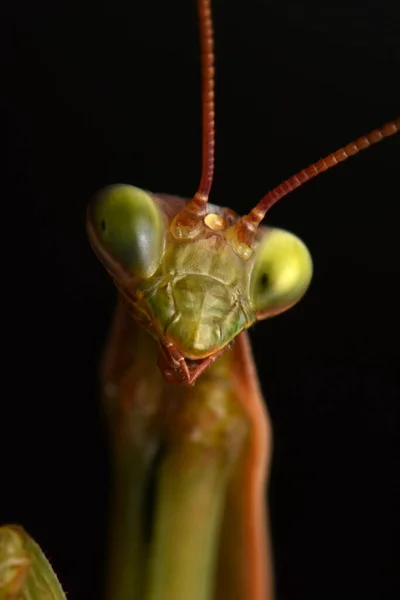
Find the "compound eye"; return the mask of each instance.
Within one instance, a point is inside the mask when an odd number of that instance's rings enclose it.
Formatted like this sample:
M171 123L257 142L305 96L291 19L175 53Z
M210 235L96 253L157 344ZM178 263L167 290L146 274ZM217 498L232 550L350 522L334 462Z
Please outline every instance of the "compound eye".
M127 185L114 185L101 190L91 202L89 206L87 223L90 240L98 256L109 270L119 270L126 276L145 278L153 275L159 265L163 253L165 240L165 228L162 214L156 202L151 195L141 189Z
M256 256L251 277L250 290L250 297L251 303L258 319L263 319L284 311L300 300L309 286L312 276L312 261L309 251L301 240L287 231L272 228L267 230L256 251Z

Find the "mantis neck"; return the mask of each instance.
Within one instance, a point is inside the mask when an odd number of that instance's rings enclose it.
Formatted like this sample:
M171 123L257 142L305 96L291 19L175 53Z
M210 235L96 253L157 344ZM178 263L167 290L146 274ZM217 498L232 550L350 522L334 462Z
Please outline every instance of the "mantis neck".
M157 344L135 324L123 303L119 302L103 362L102 385L110 426L115 469L115 493L111 527L111 566L108 591L109 600L175 600L180 597L195 600L212 600L225 496L229 478L247 432L247 420L236 400L231 376L232 352L226 352L202 375L194 387L186 387L169 384L162 379L156 364Z

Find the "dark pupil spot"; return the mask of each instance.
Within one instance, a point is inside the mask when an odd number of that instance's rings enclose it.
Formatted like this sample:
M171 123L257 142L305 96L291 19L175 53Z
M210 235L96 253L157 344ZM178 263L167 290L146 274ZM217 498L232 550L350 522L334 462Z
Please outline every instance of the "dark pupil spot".
M264 289L268 286L269 280L268 276L266 273L262 273L262 274L260 277L260 287L264 288Z
M106 228L106 223L104 219L100 221L102 222L100 223L102 232L105 232Z

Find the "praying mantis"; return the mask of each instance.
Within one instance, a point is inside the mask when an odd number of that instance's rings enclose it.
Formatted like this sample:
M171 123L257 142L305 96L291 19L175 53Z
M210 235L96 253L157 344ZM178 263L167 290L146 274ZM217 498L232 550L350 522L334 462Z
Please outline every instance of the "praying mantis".
M120 422L121 417L113 404L120 394L121 358L124 368L134 366L122 408L129 413L135 389L147 385L151 388L146 396L151 402L138 410L145 418L136 434L140 439L141 465L133 465L135 487L144 493L146 486L142 474L156 458L162 462L158 467L159 501L154 526L158 533L149 557L142 548L143 541L132 535L125 555L111 556L112 574L109 597L171 598L187 597L203 599L210 597L216 580L220 598L230 597L262 599L272 597L272 575L267 538L265 533L262 489L266 475L268 422L262 414L262 406L255 375L250 362L250 351L245 337L241 332L231 348L227 348L233 338L223 346L226 350L212 366L212 360L220 350L218 344L214 344L214 353L199 359L198 355L185 357L184 340L180 339L181 349L177 352L168 345L170 339L161 340L164 347L159 359L161 370L173 384L165 384L155 370L155 347L150 337L137 329L131 316L126 313L125 304L120 304L104 363L103 388L115 437L115 453L120 475L124 478L126 444L133 443L124 427L132 423ZM176 228L172 235L178 248L182 244L223 237L236 248L225 261L225 266L239 258L246 262L245 277L257 272L255 254L257 248L263 245L262 238L251 240L258 211L239 228L232 213L223 213L211 204L211 211L203 205L212 178L205 169L199 190L191 206L171 197L162 202L156 197L131 188L113 188L99 196L89 211L89 232L93 246L104 262L130 306L137 301L132 302L130 284L137 274L132 277L132 264L127 265L130 277L126 277L126 265L119 255L118 241L103 239L110 225L103 231L104 211L108 212L116 201L124 213L124 222L113 224L125 234L124 228L129 222L129 206L142 203L145 214L144 221L149 220L159 228L165 223ZM221 375L223 381L239 392L242 404L235 400L228 408L226 430L212 433L227 440L228 448L222 451L229 455L203 463L191 450L191 438L201 444L209 418L219 411L224 415L224 406L218 403L217 410L206 402L212 395L212 387ZM286 244L294 242L293 256L298 269L294 287L279 289L275 298L268 298L268 316L292 304L303 294L311 276L310 258L304 246L284 232L280 232L272 256L268 255L271 246L266 241L267 259L276 262L291 256ZM251 469L248 465L239 468L245 445L257 437L253 431L264 428L258 438L265 447L253 452L260 462L259 473L249 476ZM144 257L146 276L167 250L167 244L157 237L146 249L152 253L149 266L146 254L134 265L140 271ZM358 142L358 146L379 140L383 133L390 135L399 128L399 119ZM208 4L203 2L199 4L203 29L203 56L211 56L204 52L204 47L210 44L207 21ZM168 444L175 445L175 436L183 430L188 421L190 426L190 441L183 440L176 454L174 449L168 454ZM214 110L206 102L207 114L205 118L205 166L210 165L208 139L212 130L207 125L207 118ZM234 500L245 497L244 491L257 506L241 513L241 507L234 506ZM194 470L195 487L192 493L184 487L188 471L179 472L180 460L184 469ZM203 514L197 512L196 501L203 491L209 504L203 505ZM140 314L133 315L149 327L148 315L142 305ZM160 436L167 445L166 455L157 455ZM205 77L204 94L209 100L211 80ZM176 521L170 518L180 501L183 507ZM264 211L276 197L268 196L259 210ZM312 169L290 182L296 186L300 179L314 174ZM218 545L221 553L219 563L222 567L215 573ZM142 294L153 294L153 281L149 288L141 289ZM332 165L345 155L337 153L330 160ZM202 256L202 265L206 263L210 252L206 249ZM112 546L118 549L124 546L118 537ZM272 280L268 272L268 277L259 276L266 285ZM180 412L183 404L195 413ZM122 534L126 539L128 527L122 526ZM348 146L348 153L355 152L357 146ZM166 211L167 217L160 217L161 206ZM128 491L122 486L122 503ZM133 518L136 533L138 529L136 514ZM249 325L251 319L247 316L242 324ZM221 524L224 518L229 518L228 525ZM182 329L173 338L176 343ZM141 420L135 415L135 427ZM215 450L212 439L206 441ZM255 479L260 480L254 493ZM256 307L257 302L253 299L249 304ZM199 567L200 561L205 561L207 565ZM185 538L185 532L190 532L189 540ZM213 67L206 61L208 71ZM238 556L235 552L237 545L240 551ZM284 299L284 304L273 302ZM135 252L143 251L142 245ZM204 415L204 422L197 420ZM230 230L227 239L224 232ZM256 533L251 537L249 529ZM149 582L146 573L150 569ZM111 380L116 375L117 382Z

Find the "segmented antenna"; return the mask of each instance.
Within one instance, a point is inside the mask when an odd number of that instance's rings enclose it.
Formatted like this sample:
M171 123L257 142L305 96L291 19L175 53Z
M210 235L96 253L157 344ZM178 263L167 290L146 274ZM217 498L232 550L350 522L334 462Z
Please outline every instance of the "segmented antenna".
M202 125L203 129L202 136L202 172L201 179L198 190L194 196L204 204L207 202L213 180L214 166L215 130L214 87L214 47L212 17L211 11L210 0L199 0L198 4L200 27L201 53L202 91Z
M185 208L175 219L175 231L179 234L181 229L188 235L190 230L194 230L206 213L206 207L213 179L214 169L215 126L214 91L214 43L211 4L211 0L198 0L198 10L200 30L201 58L202 102L202 171L200 183L197 191L193 198L189 201Z
M250 246L254 243L254 237L257 227L264 218L269 209L282 198L294 190L323 172L329 169L386 138L395 134L400 131L400 116L394 120L371 132L367 135L363 136L307 167L283 182L265 195L257 205L253 208L249 214L243 217L239 222L236 227L238 238Z

